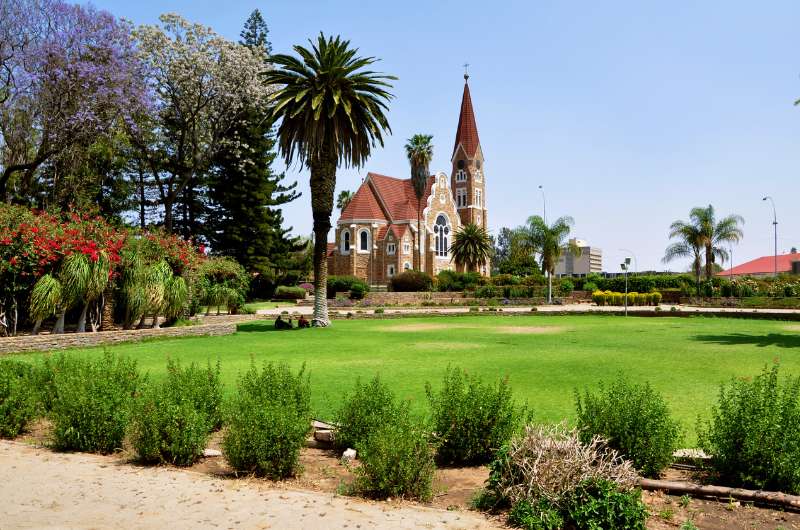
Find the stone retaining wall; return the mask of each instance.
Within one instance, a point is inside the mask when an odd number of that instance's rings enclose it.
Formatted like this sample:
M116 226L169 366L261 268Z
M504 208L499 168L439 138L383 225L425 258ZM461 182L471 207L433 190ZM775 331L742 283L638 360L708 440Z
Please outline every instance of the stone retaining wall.
M86 333L47 334L32 336L31 335L0 338L0 355L21 352L48 351L61 349L90 347L108 345L129 342L137 342L149 339L200 336L215 336L228 335L236 332L238 324L234 321L155 329L150 328L146 329L126 330Z
M458 292L370 292L366 294L364 301L370 305L391 305L414 304L431 301L442 303L460 303L465 301L464 293Z

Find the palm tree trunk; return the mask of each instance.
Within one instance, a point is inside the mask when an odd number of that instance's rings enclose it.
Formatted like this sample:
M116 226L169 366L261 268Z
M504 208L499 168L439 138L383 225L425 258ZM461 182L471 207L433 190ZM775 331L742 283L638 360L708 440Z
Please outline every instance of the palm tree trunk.
M42 323L42 319L37 319L34 324L32 332L32 335L37 335L39 332Z
M330 219L333 208L337 158L330 154L334 151L329 149L324 151L310 163L311 174L310 183L313 219L314 243L313 259L314 263L314 315L311 324L316 327L324 327L330 325L327 302L327 240L331 225Z
M420 211L421 201L421 197L418 197L417 214L418 219L417 228L417 270L422 271L421 254L422 247L421 240L421 216Z
M711 244L707 244L705 248L705 252L706 256L705 257L706 262L705 263L705 272L707 281L712 279L713 269L713 253Z
M89 304L89 300L85 301L78 321L77 328L77 333L82 333L86 331L86 322Z
M66 309L62 309L59 314L55 325L53 329L53 334L62 334L64 333Z
M114 299L112 282L109 282L102 296L102 313L100 331L109 331L114 329Z

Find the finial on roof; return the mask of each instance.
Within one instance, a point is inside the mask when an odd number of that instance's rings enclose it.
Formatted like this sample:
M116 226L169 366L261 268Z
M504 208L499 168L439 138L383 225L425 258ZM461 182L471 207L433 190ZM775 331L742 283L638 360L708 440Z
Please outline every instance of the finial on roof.
M462 66L465 68L465 72L464 76L465 82L467 82L469 78L468 70L469 64L470 63L466 63Z

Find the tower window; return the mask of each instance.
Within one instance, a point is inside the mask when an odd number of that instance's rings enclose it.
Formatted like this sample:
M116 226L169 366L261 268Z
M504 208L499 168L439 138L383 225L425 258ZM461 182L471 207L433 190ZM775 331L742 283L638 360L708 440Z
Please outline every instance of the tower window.
M463 170L465 166L465 161L463 160L458 160L457 163L457 167L459 170Z
M482 207L482 195L481 190L477 189L479 190L475 190L475 206L480 207Z
M388 243L387 246L387 254L390 255L394 255L396 252L396 244L394 243Z
M481 168L481 162L480 160L476 160L475 163L476 168L479 169Z
M369 251L369 231L365 229L359 232L359 251L365 252Z
M342 252L345 253L349 253L350 249L350 234L349 230L344 230L342 233Z
M462 169L459 169L456 173L456 181L458 182L462 182L467 180L467 176L466 172Z
M439 257L447 257L449 249L448 241L449 239L450 228L446 217L440 214L437 218L434 226L435 246L435 255Z
M462 208L467 206L467 190L464 188L457 188L456 191L456 204L458 208Z

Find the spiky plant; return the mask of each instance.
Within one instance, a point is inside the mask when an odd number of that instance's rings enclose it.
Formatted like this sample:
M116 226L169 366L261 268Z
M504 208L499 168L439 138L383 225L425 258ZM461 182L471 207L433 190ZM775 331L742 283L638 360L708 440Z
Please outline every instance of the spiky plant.
M454 260L457 265L462 266L469 272L477 270L478 265L482 263L486 263L490 258L493 251L492 241L485 229L473 223L468 223L458 230L454 235L450 250Z
M159 315L163 313L166 304L168 284L172 279L173 273L171 268L166 261L162 260L148 266L145 276L145 286L147 299L146 310L145 314L151 314L153 318L152 328L160 328Z
M315 241L313 254L315 297L313 325L329 326L326 294L327 272L327 240L331 225L330 217L333 209L337 165L361 167L370 155L373 147L383 144L383 132L391 130L384 112L388 110L387 103L393 96L388 92L395 77L365 69L377 61L372 57L358 57L358 48L352 48L349 41L336 37L325 37L321 32L315 42L309 41L311 49L297 45L292 48L300 57L281 54L273 55L269 61L276 67L265 74L265 81L276 89L271 97L270 120L280 124L276 130L279 148L288 166L296 159L310 169L310 185Z
M32 290L31 294L29 312L31 317L35 322L33 329L33 335L37 334L41 326L42 321L59 311L62 303L63 287L60 281L50 274L45 274L37 281Z
M183 315L188 299L188 288L186 282L183 277L171 275L166 282L165 287L165 293L163 305L161 311L168 321L172 321Z

